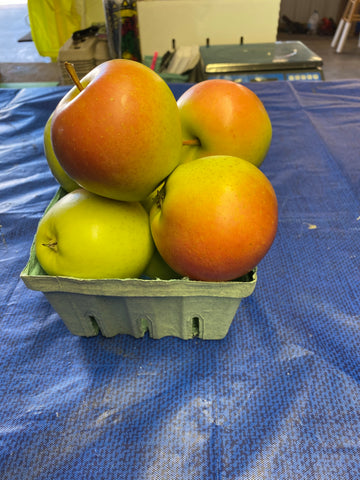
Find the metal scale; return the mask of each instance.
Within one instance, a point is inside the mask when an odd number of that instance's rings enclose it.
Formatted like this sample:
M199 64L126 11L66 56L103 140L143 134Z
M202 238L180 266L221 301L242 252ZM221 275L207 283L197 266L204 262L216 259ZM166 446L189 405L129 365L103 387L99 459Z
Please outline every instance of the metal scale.
M309 81L324 80L322 68L323 63L321 58L299 41L285 41L283 42L250 44L226 45L208 45L200 47L201 62L205 78L224 78L239 82L255 82L285 80L292 81L296 80Z

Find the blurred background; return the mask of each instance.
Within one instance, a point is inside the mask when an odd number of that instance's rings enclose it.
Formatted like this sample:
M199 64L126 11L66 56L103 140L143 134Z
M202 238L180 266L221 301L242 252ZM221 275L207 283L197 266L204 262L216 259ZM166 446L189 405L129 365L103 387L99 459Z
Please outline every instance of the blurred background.
M207 41L212 45L231 44L256 44L299 40L322 59L324 80L360 78L359 24L353 23L342 52L338 54L331 45L336 27L341 19L347 2L343 0L284 0L221 1L189 0L140 0L136 2L117 1L131 9L131 3L136 3L142 56L151 57L155 51L162 55L175 46L205 45ZM0 85L5 88L9 84L28 82L52 84L65 84L59 56L64 49L65 42L71 40L72 31L103 25L106 38L105 3L117 4L100 0L62 0L45 2L18 0L0 0ZM98 62L104 61L109 54L105 44L100 42L102 50L99 54ZM43 5L54 3L56 18L51 18ZM315 28L310 28L309 22L315 11L317 15Z

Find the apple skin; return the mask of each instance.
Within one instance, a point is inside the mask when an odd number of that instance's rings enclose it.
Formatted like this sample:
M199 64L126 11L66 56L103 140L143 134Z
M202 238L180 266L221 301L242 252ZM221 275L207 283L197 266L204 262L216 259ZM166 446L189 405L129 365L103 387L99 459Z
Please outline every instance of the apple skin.
M43 143L45 156L49 167L54 177L57 181L64 189L65 191L70 192L80 187L73 179L69 177L59 163L54 152L51 141L51 123L53 115L52 113L47 121L44 130Z
M270 182L260 169L247 161L236 157L220 155L206 157L178 166L166 181L162 200L153 206L150 213L150 225L156 248L167 264L182 276L195 280L210 281L227 281L236 279L252 270L266 254L272 244L276 234L278 219L278 210L276 194Z
M81 80L83 91L74 86L63 98L55 109L51 129L51 138L53 147L60 164L70 177L82 187L96 194L123 201L140 201L147 197L170 173L179 164L182 147L182 137L180 117L175 98L166 82L154 71L138 62L124 59L114 59L103 63L96 67Z
M48 275L65 276L88 279L111 278L135 278L141 275L152 256L154 251L154 245L151 235L149 223L149 216L139 202L121 202L96 195L83 189L77 189L65 195L46 212L39 223L35 238L35 247L36 255L40 264Z
M257 166L261 165L270 147L272 136L272 128L270 119L264 105L256 94L247 87L226 79L213 79L200 82L191 87L181 95L177 102L180 113L184 140L192 140L197 139L201 142L199 146L193 146L183 145L181 164L201 157L216 155L227 155L236 156L246 160Z

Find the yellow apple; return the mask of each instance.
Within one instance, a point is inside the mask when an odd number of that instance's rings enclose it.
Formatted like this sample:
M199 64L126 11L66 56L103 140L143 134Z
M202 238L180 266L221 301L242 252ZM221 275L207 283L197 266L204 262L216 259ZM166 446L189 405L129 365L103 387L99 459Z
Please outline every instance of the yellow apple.
M161 195L150 211L150 223L155 246L166 263L181 275L195 280L212 281L226 281L233 280L251 271L267 253L274 240L277 228L278 214L276 194L270 182L260 169L247 161L233 156L218 155L202 158L179 165L167 179Z
M258 166L263 162L270 146L272 135L272 128L269 116L262 102L254 92L245 86L225 79L212 79L197 83L184 92L178 100L178 104L183 130L184 143L181 162L186 162L202 157L216 155L228 155L240 157Z
M178 279L182 277L170 267L164 260L159 253L156 248L152 257L143 274L143 275L152 279L161 279L163 280Z
M166 82L154 71L138 62L124 59L113 59L98 65L81 80L81 90L75 86L64 96L55 109L51 129L51 139L55 154L64 170L82 187L99 195L124 201L140 201L146 198L170 173L179 164L182 147L182 137L180 117L175 97Z
M149 224L149 217L147 213L139 202L123 202L110 199L93 194L83 189L77 189L65 195L46 212L39 223L35 238L35 247L36 255L41 266L49 275L74 277L79 278L134 278L140 276L153 255L154 247Z
M43 138L44 150L45 156L49 167L54 177L57 181L64 189L65 191L70 192L75 189L79 188L79 186L64 170L59 163L54 152L51 141L51 123L53 114L52 113L45 125Z

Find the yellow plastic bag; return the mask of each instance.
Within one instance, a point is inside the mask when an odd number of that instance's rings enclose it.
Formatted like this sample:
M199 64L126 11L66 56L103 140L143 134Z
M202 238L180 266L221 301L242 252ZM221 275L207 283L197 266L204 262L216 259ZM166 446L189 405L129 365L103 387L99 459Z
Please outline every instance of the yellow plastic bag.
M64 44L72 35L76 31L82 28L81 21L81 16L79 12L77 0L28 0L28 11L32 37L37 50L40 55L46 57L50 57L52 61L56 61L60 49Z

